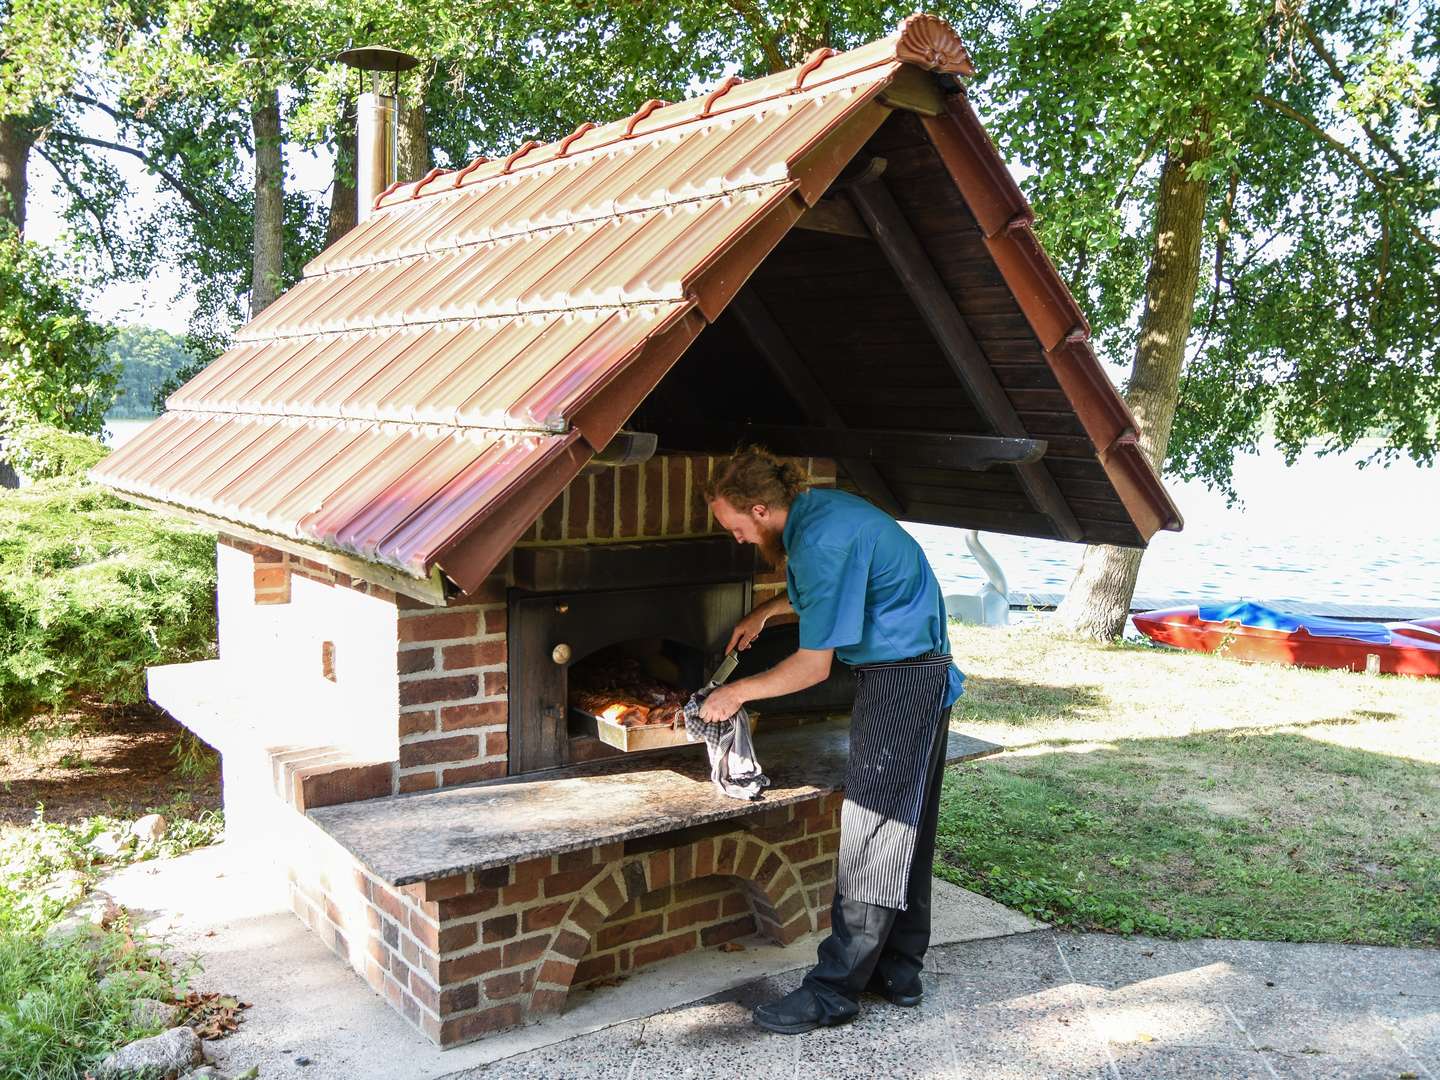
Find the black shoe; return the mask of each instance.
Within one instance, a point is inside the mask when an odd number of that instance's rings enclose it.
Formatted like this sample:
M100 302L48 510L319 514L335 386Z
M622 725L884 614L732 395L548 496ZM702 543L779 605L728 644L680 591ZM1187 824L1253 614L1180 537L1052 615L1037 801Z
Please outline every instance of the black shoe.
M755 1024L769 1031L787 1035L800 1034L825 1026L834 1026L851 1021L855 1016L828 1017L815 994L807 988L802 986L779 1000L758 1006L753 1010L753 1019Z
M866 991L881 996L892 1004L900 1007L911 1008L920 1005L924 992L922 983L917 976L913 984L899 989L877 973L866 987Z

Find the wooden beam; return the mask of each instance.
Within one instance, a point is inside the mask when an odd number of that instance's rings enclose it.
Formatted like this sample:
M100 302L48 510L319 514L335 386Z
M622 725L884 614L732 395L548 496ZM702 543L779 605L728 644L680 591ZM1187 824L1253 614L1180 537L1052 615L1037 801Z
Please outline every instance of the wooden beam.
M956 434L941 432L750 424L705 424L686 427L677 444L673 438L666 441L677 449L705 451L747 440L761 443L778 453L790 456L825 456L845 460L861 460L882 464L964 471L983 471L1000 464L1027 464L1039 460L1048 446L1044 440Z
M840 199L831 198L822 200L802 214L794 228L850 237L872 242L871 235L851 204Z
M846 187L846 195L851 199L927 324L955 373L981 413L999 435L1023 438L1029 435L948 290L883 180L876 178ZM1020 480L1033 504L1052 521L1060 537L1074 542L1084 539L1083 529L1042 461L1015 466Z
M824 427L845 428L844 421L785 334L753 289L747 286L738 292L730 307L745 332L810 423ZM857 486L881 508L896 517L903 515L903 508L887 483L873 464L864 460L844 459L839 462Z
M931 117L943 115L946 110L945 95L935 75L912 66L906 65L899 69L890 84L879 96L880 102L892 108L908 111Z

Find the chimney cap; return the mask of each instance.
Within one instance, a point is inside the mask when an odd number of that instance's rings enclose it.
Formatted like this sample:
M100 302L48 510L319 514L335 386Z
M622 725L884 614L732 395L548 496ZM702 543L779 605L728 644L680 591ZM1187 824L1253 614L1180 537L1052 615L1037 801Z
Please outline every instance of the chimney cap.
M336 59L341 63L359 70L399 73L411 69L419 64L419 58L402 51L381 46L370 45L349 49L338 54Z

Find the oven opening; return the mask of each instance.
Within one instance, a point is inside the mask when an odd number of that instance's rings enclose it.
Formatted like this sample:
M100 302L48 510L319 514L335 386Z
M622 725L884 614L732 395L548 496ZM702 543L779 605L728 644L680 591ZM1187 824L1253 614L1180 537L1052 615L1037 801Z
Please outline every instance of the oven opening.
M705 678L703 651L673 639L653 637L625 641L605 646L571 664L568 671L568 732L572 740L596 739L616 751L631 750L683 741L683 706Z

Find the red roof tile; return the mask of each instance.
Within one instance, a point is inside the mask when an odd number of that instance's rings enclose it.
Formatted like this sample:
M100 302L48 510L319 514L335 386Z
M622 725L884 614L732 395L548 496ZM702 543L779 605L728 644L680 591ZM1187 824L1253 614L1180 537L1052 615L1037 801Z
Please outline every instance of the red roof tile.
M632 116L602 126L584 125L562 140L396 186L377 198L375 213L309 263L302 280L238 332L235 346L169 398L167 415L96 469L97 479L126 494L207 518L346 553L424 579L437 565L462 588L474 587L549 501L606 441L890 113L879 98L908 64L950 74L970 72L969 58L951 28L929 16L911 16L893 36L845 54L815 53L798 68L746 83L731 79L701 98L672 105L650 101ZM997 265L1032 298L1023 307L1046 349L1064 349L1073 383L1101 396L1093 354L1064 343L1085 330L1083 319L1028 230L1028 210L996 157L991 177L955 176L983 224ZM979 121L960 113L929 122L973 157ZM1156 483L1134 498L1169 505ZM483 529L487 541L478 549L466 539Z

